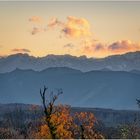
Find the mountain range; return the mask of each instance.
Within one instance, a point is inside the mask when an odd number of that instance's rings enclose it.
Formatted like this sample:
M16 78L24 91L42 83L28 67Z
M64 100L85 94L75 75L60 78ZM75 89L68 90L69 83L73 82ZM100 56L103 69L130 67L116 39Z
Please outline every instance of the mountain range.
M7 56L5 57L0 57L0 73L3 73L12 71L16 69L16 68L25 69L31 69L37 71L41 71L47 68L54 67L68 67L74 69L81 70L79 71L85 72L95 70L102 70L121 71L125 71L140 70L140 51L136 51L138 52L132 52L121 55L116 55L110 56L103 58L87 58L86 56L82 56L78 57L69 55L48 55L44 57L38 57L30 56L27 54L20 54L22 53Z
M130 72L120 71L98 71L96 70L88 72L84 72L77 70L65 67L56 67L52 68L48 68L41 71L27 70L15 69L14 71L0 74L0 103L18 103L41 104L41 100L40 96L39 91L45 84L48 88L48 94L52 91L56 94L58 89L62 88L63 94L59 98L57 103L67 104L76 107L96 107L101 108L124 109L138 109L136 101L137 98L140 98L140 73L134 71Z

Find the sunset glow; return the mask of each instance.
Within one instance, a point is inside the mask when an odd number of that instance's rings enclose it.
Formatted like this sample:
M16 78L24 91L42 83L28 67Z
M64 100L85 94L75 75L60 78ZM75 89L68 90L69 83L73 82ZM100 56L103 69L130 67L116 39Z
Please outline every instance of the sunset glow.
M18 53L27 53L34 56L45 56L49 54L55 54L59 55L64 54L68 54L76 56L86 55L88 57L105 57L110 55L119 54L123 54L127 52L140 51L140 2L86 2L72 2L0 2L0 20L1 18L0 27L0 56L8 55Z

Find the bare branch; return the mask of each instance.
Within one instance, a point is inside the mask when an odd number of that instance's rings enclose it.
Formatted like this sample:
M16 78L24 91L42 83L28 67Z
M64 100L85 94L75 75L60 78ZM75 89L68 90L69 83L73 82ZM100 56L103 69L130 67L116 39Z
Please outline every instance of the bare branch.
M45 96L46 92L47 89L49 89L44 86L43 93L41 89L40 88L40 93L44 109L44 110L46 121L50 130L50 131L52 138L56 138L55 126L51 123L51 116L55 111L55 109L54 104L56 100L57 100L59 95L62 94L62 89L60 89L58 90L58 94L54 95L52 91L49 96L50 96L50 99L48 100L46 100L46 94Z

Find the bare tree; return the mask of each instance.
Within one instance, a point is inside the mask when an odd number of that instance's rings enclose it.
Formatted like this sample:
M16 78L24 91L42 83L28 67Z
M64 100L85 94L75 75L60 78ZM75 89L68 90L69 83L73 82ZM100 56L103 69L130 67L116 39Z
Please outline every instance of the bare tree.
M56 128L51 122L51 116L54 112L55 114L55 108L54 106L55 102L58 98L58 96L62 94L62 92L63 94L62 89L60 89L58 90L56 95L52 94L54 93L52 91L49 96L50 96L50 99L48 100L46 99L46 95L48 88L47 88L44 86L43 92L40 88L40 93L43 105L45 115L45 119L49 129L51 136L52 139L58 138L56 136Z

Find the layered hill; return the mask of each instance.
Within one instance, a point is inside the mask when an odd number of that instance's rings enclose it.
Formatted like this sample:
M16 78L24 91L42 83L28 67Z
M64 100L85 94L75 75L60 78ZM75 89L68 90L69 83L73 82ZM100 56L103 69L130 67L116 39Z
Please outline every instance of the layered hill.
M41 101L39 91L45 85L49 87L49 91L54 91L54 93L57 93L57 89L62 88L63 94L59 98L58 103L68 104L74 107L98 107L102 108L123 109L137 109L136 98L140 98L140 74L136 73L127 72L121 71L97 71L83 72L76 70L64 67L58 67L54 68L49 68L39 72L31 70L23 70L17 69L13 71L8 73L0 74L0 103L22 103L37 104L41 104Z

